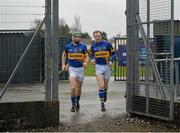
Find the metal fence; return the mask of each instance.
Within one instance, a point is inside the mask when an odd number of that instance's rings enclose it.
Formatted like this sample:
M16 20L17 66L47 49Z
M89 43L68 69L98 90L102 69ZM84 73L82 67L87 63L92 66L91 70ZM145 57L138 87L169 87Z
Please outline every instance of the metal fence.
M114 66L114 70L116 74L114 76L114 80L117 81L126 81L127 77L126 76L127 68L126 64L127 66L127 38L115 38L115 50L117 55L117 59ZM142 82L145 78L144 73L145 62L147 57L147 52L145 48L145 47L142 46L142 43L140 43L139 46L139 50L140 56L139 61L140 65L139 70L140 79Z
M115 38L114 42L115 44L115 49L117 57L114 65L114 70L116 74L114 76L114 80L117 81L125 81L126 79L126 52L127 54L126 47L127 46L126 43L127 45L126 40L128 39L124 38Z
M61 71L62 62L61 61L62 54L66 44L70 43L71 41L71 39L70 38L60 37L59 40L59 58L60 56L59 61L59 71ZM68 80L69 76L69 74L66 70L64 73L63 71L60 75L59 73L59 80Z
M59 125L59 120L58 80L59 62L59 44L58 35L59 13L58 9L59 5L59 0L30 0L26 1L20 0L0 0L0 27L1 31L0 36L0 107L0 128L4 130L13 130L30 127L39 128L50 126ZM25 83L31 83L29 84L23 84Z
M145 115L154 117L162 119L171 120L174 118L174 113L175 89L176 91L175 82L175 75L178 82L179 75L175 71L179 68L178 66L174 69L177 62L178 58L174 58L175 49L174 51L175 44L174 31L176 21L174 21L174 0L133 0L127 0L127 8L126 12L127 16L127 111L129 114L133 113ZM140 70L141 65L139 62L140 53L139 55L139 45L142 40L144 46L147 50L147 58L145 62L144 71L144 81L140 80L141 79Z
M12 32L4 32L0 33L0 83L4 83L7 81L21 56L34 32L18 32L20 33ZM21 64L20 69L19 69L11 83L32 83L36 81L43 81L44 77L43 72L44 74L44 69L42 57L44 56L43 54L42 45L43 47L42 40L40 33L35 40L34 40L31 48L27 55Z
M34 33L34 31L26 31L20 32L14 31L8 32L3 31L1 32L0 33L0 83L4 83L7 81L21 56L31 38ZM41 35L44 33L39 33L38 35L33 42L31 47L29 51L21 64L20 68L17 72L14 79L13 79L11 83L13 84L32 83L39 83L43 81L44 81L45 77L45 67L44 69L45 63L45 59L44 61L45 54L44 50L45 46L45 38ZM71 41L69 38L61 37L59 39L59 53L60 59L62 54L65 45ZM68 78L68 73L66 72L62 72L64 73L59 74L59 79L62 80L67 80ZM61 71L61 62L59 58L59 71Z
M1 61L0 70L0 82L4 84L1 85L0 99L2 98L7 89L10 84L19 83L33 83L36 81L45 81L40 83L39 84L39 88L45 88L45 100L58 100L58 80L59 62L59 58L60 54L59 47L61 48L65 45L58 44L63 42L63 39L58 40L58 12L58 0L47 0L43 1L31 0L25 2L20 0L15 1L11 0L8 1L2 0L0 4L1 9L0 12L0 17L2 18L0 22L1 31L0 36L0 63ZM20 101L23 100L19 96ZM19 87L24 85L20 84ZM24 30L26 26L26 30Z

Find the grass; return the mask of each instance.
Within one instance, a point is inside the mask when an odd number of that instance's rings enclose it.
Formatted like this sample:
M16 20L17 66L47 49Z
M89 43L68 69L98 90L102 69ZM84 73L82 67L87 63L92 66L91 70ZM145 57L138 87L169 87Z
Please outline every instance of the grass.
M90 76L88 77L92 76L95 76L94 66L89 62L87 68L85 70L85 76ZM113 68L114 69L114 65L113 63L112 70ZM112 75L113 75L113 74L112 73ZM114 70L113 70L113 71L114 71Z
M116 63L117 65L116 64L117 71L116 73L118 77L119 74L119 77L126 77L126 70L127 72L126 66L118 66L118 62ZM95 76L94 70L94 66L89 62L87 68L85 70L85 76L90 76L88 77L92 76ZM143 68L139 68L139 73L140 75L144 75L144 69ZM113 72L115 72L114 67L114 62L112 68ZM114 76L114 73L112 73L112 76Z
M85 76L95 76L94 70L94 66L89 62L87 68L85 70Z

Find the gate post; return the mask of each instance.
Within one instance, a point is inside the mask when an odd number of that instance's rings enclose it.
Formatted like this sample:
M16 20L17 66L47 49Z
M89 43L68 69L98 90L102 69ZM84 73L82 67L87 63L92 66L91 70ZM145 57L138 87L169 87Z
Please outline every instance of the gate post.
M45 0L45 16L46 14L45 21L45 92L46 90L45 96L45 100L49 100L53 99L51 97L52 92L51 89L51 61L50 63L51 57L51 43L52 45L51 36L51 0Z
M170 24L171 22L170 31L170 36L171 40L170 38L171 42L170 41L171 45L171 55L170 70L170 83L171 89L169 90L171 90L170 94L171 92L170 101L170 119L173 120L174 116L174 96L175 92L174 79L174 0L171 0L171 20Z
M53 6L52 17L52 98L53 100L57 100L58 98L58 69L59 71L58 67L59 57L58 50L59 52L58 36L59 38L58 34L59 14L59 0L52 0L53 5L52 8Z
M127 16L127 83L126 92L127 96L126 101L126 108L128 115L132 109L133 96L134 94L138 95L139 93L139 59L138 46L137 48L139 41L139 30L136 20L136 15L139 14L139 0L127 0L127 10L126 8Z

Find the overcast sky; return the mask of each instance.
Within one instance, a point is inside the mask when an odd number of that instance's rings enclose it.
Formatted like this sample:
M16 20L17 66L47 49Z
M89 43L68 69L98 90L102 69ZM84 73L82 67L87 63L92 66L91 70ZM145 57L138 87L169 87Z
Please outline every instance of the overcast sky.
M90 33L90 35L92 34L93 30L98 29L103 30L108 33L108 37L110 37L114 36L119 33L123 35L126 33L126 17L124 14L124 12L126 8L126 0L60 0L59 4L60 17L64 18L67 24L71 26L73 22L74 15L76 15L80 16L82 27L82 31L86 31ZM4 7L0 6L0 22L18 22L25 22L23 23L0 23L0 29L27 29L31 26L30 22L31 22L36 18L43 18L43 16L41 15L36 15L39 14L43 14L44 12L44 8L30 7L22 8L24 7ZM44 0L0 0L0 5L7 5L11 6L18 5L23 5L40 6L44 5ZM180 11L178 6L180 5L180 0L175 0L176 2L175 7L176 5L175 17L180 19ZM34 16L30 15L23 16L17 15L19 16L11 15L1 15L4 14L12 14L12 13L16 14L20 13L20 14L24 13L25 14L34 14Z
M94 31L92 30L98 29L103 30L107 32L109 36L112 36L118 33L125 34L126 30L126 17L124 13L124 12L126 8L126 0L60 0L62 1L60 4L60 13L61 17L65 18L66 22L71 25L72 23L73 18L74 14L76 14L80 16L82 25L82 29L83 31L87 31L91 33Z

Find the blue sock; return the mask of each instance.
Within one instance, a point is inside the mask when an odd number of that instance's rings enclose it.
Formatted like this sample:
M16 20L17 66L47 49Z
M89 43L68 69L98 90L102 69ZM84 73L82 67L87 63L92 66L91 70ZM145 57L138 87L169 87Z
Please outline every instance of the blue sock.
M71 96L71 100L73 106L74 104L75 106L76 98L75 96Z
M104 103L105 94L104 90L99 90L99 97L102 103L103 101Z
M76 96L76 102L79 103L80 97L81 96Z

